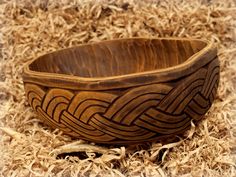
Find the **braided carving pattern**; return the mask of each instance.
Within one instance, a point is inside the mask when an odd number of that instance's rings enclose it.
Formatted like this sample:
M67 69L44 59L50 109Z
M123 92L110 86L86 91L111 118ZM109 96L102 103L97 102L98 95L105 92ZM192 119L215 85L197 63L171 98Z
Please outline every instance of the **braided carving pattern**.
M98 142L113 142L118 141L122 142L143 141L181 132L190 127L190 119L199 120L205 114L210 107L216 94L219 80L219 65L217 57L203 68L200 69L190 75L173 82L165 83L152 84L133 88L129 88L119 94L109 93L105 91L77 91L55 88L46 88L30 83L25 83L25 88L29 103L38 114L45 122L53 127L57 127L66 133L82 139Z

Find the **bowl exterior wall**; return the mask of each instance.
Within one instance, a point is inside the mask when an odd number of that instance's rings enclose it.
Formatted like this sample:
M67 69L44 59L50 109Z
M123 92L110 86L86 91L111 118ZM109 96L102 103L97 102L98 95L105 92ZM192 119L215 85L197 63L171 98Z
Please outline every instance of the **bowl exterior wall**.
M191 120L200 120L208 110L216 96L219 80L219 61L216 56L214 59L199 69L189 75L171 81L159 83L153 83L140 86L136 86L127 88L118 88L107 90L90 91L82 90L72 90L63 88L49 87L43 86L39 84L24 82L26 94L29 103L43 121L54 128L58 128L64 132L75 137L99 143L131 143L148 141L162 138L178 134L189 128L191 124Z

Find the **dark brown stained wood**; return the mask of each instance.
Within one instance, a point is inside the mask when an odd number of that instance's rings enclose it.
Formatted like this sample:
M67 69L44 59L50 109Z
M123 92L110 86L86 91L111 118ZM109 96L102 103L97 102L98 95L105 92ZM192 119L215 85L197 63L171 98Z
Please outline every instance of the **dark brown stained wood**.
M58 128L66 133L78 138L100 143L134 143L155 140L179 134L189 128L191 120L200 120L209 109L216 95L219 81L219 63L216 49L212 43L202 40L178 38L131 38L127 39L119 39L92 44L88 44L62 50L47 54L36 59L29 63L24 70L24 80L26 95L30 104L44 122L53 127Z

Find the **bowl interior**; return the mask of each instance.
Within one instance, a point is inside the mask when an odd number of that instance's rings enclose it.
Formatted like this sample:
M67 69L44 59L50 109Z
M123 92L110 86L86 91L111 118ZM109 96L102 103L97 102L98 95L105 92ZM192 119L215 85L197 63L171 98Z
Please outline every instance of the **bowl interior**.
M184 62L194 54L206 47L207 43L197 40L153 39L137 39L125 39L106 41L98 43L83 45L47 54L40 57L30 64L29 69L33 71L71 75L82 77L105 77L122 75L166 68L178 65Z

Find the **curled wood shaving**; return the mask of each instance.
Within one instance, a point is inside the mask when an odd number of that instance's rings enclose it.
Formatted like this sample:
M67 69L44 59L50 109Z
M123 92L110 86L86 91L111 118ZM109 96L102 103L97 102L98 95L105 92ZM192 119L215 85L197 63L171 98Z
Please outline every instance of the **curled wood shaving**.
M0 127L1 132L2 131L13 138L17 140L25 139L26 138L25 135L15 131L10 128L4 127Z

